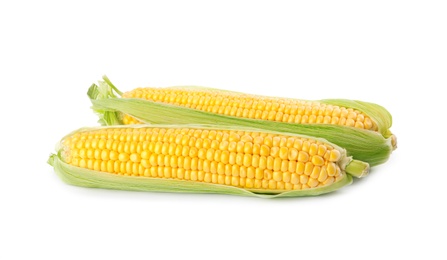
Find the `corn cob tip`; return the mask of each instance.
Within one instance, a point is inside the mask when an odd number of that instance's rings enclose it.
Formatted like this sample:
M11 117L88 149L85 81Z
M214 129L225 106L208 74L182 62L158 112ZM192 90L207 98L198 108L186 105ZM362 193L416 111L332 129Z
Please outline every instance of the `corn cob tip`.
M347 164L345 169L346 173L347 173L357 178L362 178L368 175L370 170L370 166L368 163L361 161L357 160L353 160Z
M397 148L397 138L394 134L390 136L391 144L393 148L393 150L396 150Z

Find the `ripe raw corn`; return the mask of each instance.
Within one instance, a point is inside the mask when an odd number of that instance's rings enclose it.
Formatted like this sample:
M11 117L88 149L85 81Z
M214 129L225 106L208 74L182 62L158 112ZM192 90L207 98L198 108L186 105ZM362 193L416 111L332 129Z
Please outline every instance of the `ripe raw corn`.
M330 124L354 127L374 131L378 131L377 124L368 115L355 109L336 105L328 104L318 101L309 101L286 98L267 97L213 89L185 87L183 88L151 88L137 88L122 94L122 98L137 98L205 111L207 112L230 116L290 123L305 124ZM132 124L145 123L129 115L125 114L122 119L123 124Z
M391 122L391 116L387 110L376 104L358 101L337 99L316 101L311 101L260 96L215 89L196 87L148 88L140 88L124 93L120 92L105 76L104 81L100 81L98 86L94 84L89 90L88 94L92 102L94 110L99 114L101 123L107 125L147 123L164 124L181 124L196 123L203 124L236 125L259 128L269 130L294 133L320 137L343 147L355 158L375 165L385 162L396 145L396 137L390 132ZM114 92L122 97L117 97Z
M49 162L62 179L71 184L81 186L130 190L148 190L159 191L219 193L265 197L308 196L330 192L352 182L351 174L357 177L365 176L369 170L369 164L348 157L345 150L322 139L308 137L292 134L275 132L239 127L232 127L188 125L140 125L88 128L80 129L64 137L57 147L57 154L51 155Z

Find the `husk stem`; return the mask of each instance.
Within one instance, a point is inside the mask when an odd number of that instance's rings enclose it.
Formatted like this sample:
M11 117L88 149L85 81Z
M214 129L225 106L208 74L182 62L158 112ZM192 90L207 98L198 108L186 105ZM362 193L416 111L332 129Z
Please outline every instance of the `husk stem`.
M345 148L354 159L366 162L371 166L379 165L387 161L394 148L392 144L393 137L385 138L381 133L357 128L337 125L325 124L298 124L234 117L168 104L133 98L117 98L113 93L109 95L102 93L111 92L117 87L109 85L105 82L100 81L100 86L92 85L88 91L88 95L92 103L92 109L98 114L100 118L99 122L103 125L118 125L122 124L121 118L125 114L132 116L145 123L150 124L188 124L192 123L201 124L217 124L223 126L242 126L286 133L290 133L320 137L330 142ZM375 107L374 104L364 102L356 101L352 105L357 107L368 106ZM381 126L391 125L391 117L384 116L384 120L379 120ZM337 100L323 100L329 104L335 104ZM347 101L339 100L339 102L350 103Z

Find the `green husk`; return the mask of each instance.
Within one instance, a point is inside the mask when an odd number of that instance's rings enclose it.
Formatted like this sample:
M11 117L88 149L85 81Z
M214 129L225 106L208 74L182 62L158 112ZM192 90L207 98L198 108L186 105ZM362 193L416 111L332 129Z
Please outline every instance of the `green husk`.
M235 195L248 196L264 198L296 197L303 196L314 196L334 191L344 186L352 183L352 176L343 172L343 178L336 182L328 186L303 190L287 191L282 192L251 189L244 189L230 186L190 181L144 177L126 176L91 170L70 165L64 162L63 153L63 147L62 143L65 138L78 132L99 129L111 128L113 127L97 127L93 128L81 128L65 136L56 146L57 154L51 154L47 162L53 166L58 176L65 182L72 185L84 187L140 191L175 192L198 193L211 193ZM346 156L346 152L344 149L329 143L341 152L342 158L339 165L346 168L353 176L359 176L369 167L367 163L358 161ZM114 126L113 128L130 128L153 127L170 127L177 128L182 127L206 129L236 129L234 128L209 125L186 125L181 126L155 125L140 125L138 126ZM238 126L237 130L255 131L259 131L259 129L242 128ZM327 143L324 139L313 138ZM301 135L289 134L293 136L299 136Z
M99 122L104 125L117 125L122 124L121 119L124 113L130 115L147 124L217 124L223 126L240 126L263 129L270 131L274 131L320 137L345 148L351 156L358 160L366 162L373 166L386 162L394 148L394 142L395 138L388 130L391 125L391 115L382 107L371 103L338 99L320 101L329 104L336 104L357 109L369 115L378 125L380 132L376 132L357 128L327 124L298 124L234 117L168 104L133 98L118 98L113 93L117 88L100 80L100 86L92 85L89 90L88 95L92 103L92 108L100 118Z

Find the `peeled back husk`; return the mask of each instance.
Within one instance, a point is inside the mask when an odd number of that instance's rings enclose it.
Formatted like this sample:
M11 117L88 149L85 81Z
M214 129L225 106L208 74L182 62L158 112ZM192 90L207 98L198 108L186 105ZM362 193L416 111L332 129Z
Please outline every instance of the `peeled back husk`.
M323 138L346 149L350 155L359 160L367 162L372 166L378 165L387 161L391 153L396 147L396 137L389 132L392 122L391 116L387 110L380 106L372 103L341 99L326 99L318 102L356 109L370 116L378 126L378 131L373 131L351 127L329 124L301 124L280 122L236 117L213 113L185 107L134 98L123 98L118 96L122 94L105 76L104 81L100 81L98 85L93 84L88 91L92 104L92 108L100 117L99 122L103 125L121 125L123 115L129 115L147 124L217 124L223 126L241 126L289 133L293 133Z
M67 183L78 186L100 188L124 190L145 191L174 192L203 193L215 193L236 195L251 196L265 198L312 196L330 192L335 190L352 182L352 176L361 177L368 174L369 170L369 164L355 160L348 156L344 149L323 139L310 137L294 134L261 130L243 127L228 127L212 125L135 125L133 126L121 126L86 128L79 129L65 136L56 146L56 153L50 156L48 163L53 166L59 177ZM78 133L95 130L117 129L118 128L130 129L151 128L184 128L195 129L247 131L286 135L290 137L301 137L315 140L329 145L340 152L341 157L337 163L341 169L342 178L327 186L318 187L301 190L294 190L284 191L251 189L204 182L139 176L128 176L103 172L71 165L65 161L66 146L64 146L64 140Z

